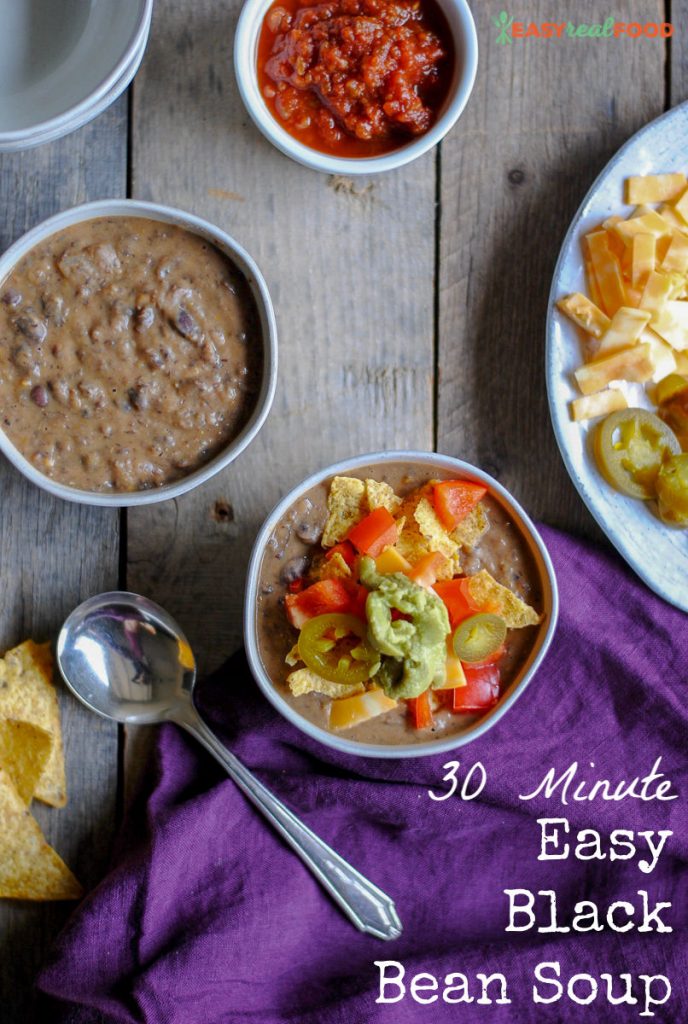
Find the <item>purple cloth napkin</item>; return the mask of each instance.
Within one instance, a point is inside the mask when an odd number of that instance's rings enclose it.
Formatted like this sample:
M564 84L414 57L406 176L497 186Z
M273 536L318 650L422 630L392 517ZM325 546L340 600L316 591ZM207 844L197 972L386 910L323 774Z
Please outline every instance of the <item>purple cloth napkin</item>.
M115 867L74 913L38 979L39 989L58 1000L45 1018L79 1024L235 1024L406 1024L410 1022L501 1022L688 1021L687 935L686 930L688 834L686 809L688 617L653 596L617 558L544 527L561 589L559 630L543 666L517 703L487 735L455 753L401 763L341 756L307 739L273 711L252 682L241 654L202 687L201 703L208 719L237 754L324 839L394 898L405 929L399 941L386 943L358 933L208 755L172 725L160 730L150 793L125 826ZM581 934L509 933L507 889L556 890L562 924L569 923L576 900L595 900L603 922L610 903L621 899L640 907L639 891L647 890L650 908L659 900L674 904L660 914L673 933L604 930ZM660 768L680 799L568 802L542 796L524 802L551 766L560 774L577 760L580 779L621 781L646 775L661 756ZM538 860L542 817L569 819L572 844L579 829L596 828L604 841L605 860ZM377 1004L379 973L375 960L402 963L407 987L419 971L439 978L438 1001L426 1006L413 1000L408 987L403 1002ZM609 861L609 835L614 830L673 830L650 874L638 870L648 846L635 859ZM613 975L615 999L623 992L623 973L632 975L637 1005L610 1005L604 981L594 1002L583 1006L566 996L567 979L580 973ZM432 801L427 793L446 791L444 763L458 758L465 769L481 761L488 779L480 799ZM543 962L559 962L564 994L555 1003L533 1003L534 969ZM645 1017L643 974L668 976L674 991L667 1002ZM479 1004L479 973L505 975L510 1005ZM465 973L473 1002L452 1005L442 1000L443 978L450 973ZM592 986L576 982L578 998L588 998ZM555 995L555 987L537 982L543 997ZM661 999L661 984L653 984L650 993Z

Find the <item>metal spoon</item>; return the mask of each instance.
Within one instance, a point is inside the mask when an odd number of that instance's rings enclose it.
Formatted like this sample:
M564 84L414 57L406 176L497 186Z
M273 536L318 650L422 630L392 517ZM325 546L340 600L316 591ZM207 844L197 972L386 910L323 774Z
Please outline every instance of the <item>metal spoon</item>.
M179 626L165 610L148 599L129 592L109 592L88 599L70 614L59 633L56 658L68 688L91 710L117 722L141 725L172 721L191 733L223 766L229 775L287 842L358 929L382 939L396 939L403 931L393 901L324 843L284 805L218 740L197 712L192 697L196 674L194 655Z

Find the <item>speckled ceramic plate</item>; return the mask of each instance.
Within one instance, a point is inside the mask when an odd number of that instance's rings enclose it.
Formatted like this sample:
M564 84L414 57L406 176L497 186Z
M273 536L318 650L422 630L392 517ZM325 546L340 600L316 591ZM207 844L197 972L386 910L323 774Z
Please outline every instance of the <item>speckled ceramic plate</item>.
M569 402L579 395L572 374L581 361L580 339L577 330L554 306L555 301L573 291L586 291L584 269L580 240L582 235L614 212L627 216L631 209L623 204L623 182L629 175L688 170L688 104L683 104L650 123L629 140L618 152L595 181L575 216L564 241L554 274L547 323L546 375L551 416L555 434L568 472L589 510L626 561L651 589L673 605L688 613L688 530L673 529L662 524L653 512L652 504L627 498L615 492L600 476L590 450L589 425L576 423L569 418ZM642 386L630 386L629 404L650 407Z

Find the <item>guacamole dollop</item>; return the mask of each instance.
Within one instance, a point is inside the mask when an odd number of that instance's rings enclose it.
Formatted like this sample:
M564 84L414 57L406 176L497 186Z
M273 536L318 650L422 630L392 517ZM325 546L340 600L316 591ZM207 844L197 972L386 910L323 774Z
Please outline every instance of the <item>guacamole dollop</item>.
M379 574L371 557L361 560L360 579L370 591L366 601L366 614L368 621L368 635L371 645L384 656L381 668L376 677L376 681L390 698L397 699L417 697L436 681L443 679L447 652L446 641L450 628L446 607L441 599L431 591L420 586L401 573ZM393 620L391 615L393 608L409 618Z

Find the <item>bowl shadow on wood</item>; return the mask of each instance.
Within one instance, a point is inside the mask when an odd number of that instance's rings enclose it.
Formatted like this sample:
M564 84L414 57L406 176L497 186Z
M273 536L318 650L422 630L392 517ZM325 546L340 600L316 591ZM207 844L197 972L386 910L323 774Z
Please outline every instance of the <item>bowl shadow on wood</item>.
M544 170L538 165L514 169L504 166L502 196L495 208L498 225L492 231L494 246L485 259L484 272L476 274L479 296L463 315L474 325L467 332L468 346L454 351L454 366L448 368L451 375L467 384L455 408L449 411L449 453L471 460L501 481L521 501L532 517L597 541L604 541L603 534L585 507L568 476L553 433L547 401L544 355L549 292L557 256L570 222L587 188L609 156L604 152L596 162L589 159L594 140L586 137L569 140L561 159ZM463 447L463 438L469 439L470 448ZM507 226L499 231L499 219Z

